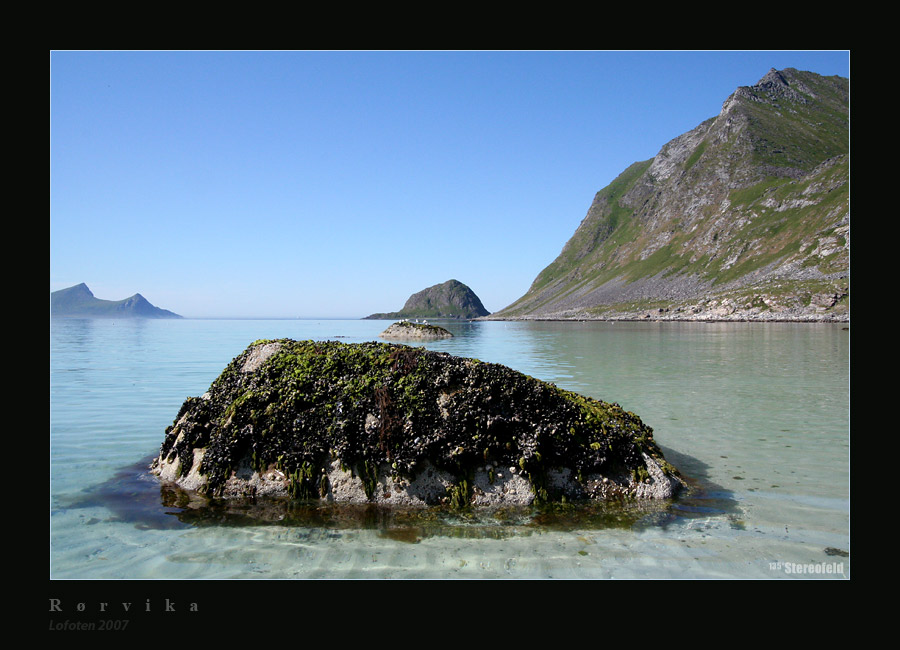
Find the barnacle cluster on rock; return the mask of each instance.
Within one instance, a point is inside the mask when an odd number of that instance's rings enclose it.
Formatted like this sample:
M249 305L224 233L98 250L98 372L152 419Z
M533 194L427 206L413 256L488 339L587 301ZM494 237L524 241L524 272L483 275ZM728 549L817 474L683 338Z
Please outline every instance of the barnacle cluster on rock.
M685 484L679 474L663 457L649 428L638 417L618 406L564 390L501 365L403 345L374 342L357 344L281 339L254 342L230 363L202 397L187 398L169 429L151 470L164 481L211 496L261 497L266 495L350 503L459 506L629 498L670 498Z

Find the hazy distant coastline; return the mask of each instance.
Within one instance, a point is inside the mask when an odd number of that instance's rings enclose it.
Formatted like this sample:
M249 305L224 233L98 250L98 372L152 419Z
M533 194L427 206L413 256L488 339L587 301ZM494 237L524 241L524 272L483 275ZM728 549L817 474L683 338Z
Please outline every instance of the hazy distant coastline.
M82 283L77 285L51 293L51 317L66 318L141 318L164 319L179 319L183 317L171 311L156 307L149 302L139 293L125 299L117 301L99 299L95 297L86 284Z

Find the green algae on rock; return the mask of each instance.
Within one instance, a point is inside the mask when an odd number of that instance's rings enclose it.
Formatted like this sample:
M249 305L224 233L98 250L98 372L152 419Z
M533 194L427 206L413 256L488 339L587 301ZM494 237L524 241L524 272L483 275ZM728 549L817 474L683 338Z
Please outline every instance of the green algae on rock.
M381 338L397 340L426 340L435 339L452 338L453 334L445 328L430 324L426 322L421 323L404 320L392 324L379 335Z
M187 398L169 429L151 470L164 482L214 497L253 497L272 496L342 503L372 503L403 506L451 505L456 507L589 500L671 498L685 485L678 472L663 457L648 426L622 407L569 392L504 366L403 345L374 342L357 344L281 339L254 342L225 368L203 396Z

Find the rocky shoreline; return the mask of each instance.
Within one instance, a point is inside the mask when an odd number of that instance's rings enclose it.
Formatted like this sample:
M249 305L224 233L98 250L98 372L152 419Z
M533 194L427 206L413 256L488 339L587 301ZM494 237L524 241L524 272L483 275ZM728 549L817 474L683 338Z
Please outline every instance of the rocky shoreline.
M497 313L476 320L537 321L662 321L697 322L773 322L834 323L849 322L849 290L838 288L832 291L811 292L803 296L795 294L775 294L762 291L712 295L689 302L675 303L651 300L629 306L582 307L577 306L566 309L539 313L509 314Z
M736 312L728 314L704 312L697 313L645 311L626 313L609 314L601 316L575 311L571 312L503 317L484 317L476 320L513 321L561 321L636 322L697 322L720 323L734 322L809 323L850 323L849 314L801 314L769 313L759 314L743 312Z

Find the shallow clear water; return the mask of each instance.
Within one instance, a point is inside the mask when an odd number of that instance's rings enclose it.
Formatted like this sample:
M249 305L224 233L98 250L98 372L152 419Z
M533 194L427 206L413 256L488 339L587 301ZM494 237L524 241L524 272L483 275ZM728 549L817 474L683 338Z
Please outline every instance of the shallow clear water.
M201 395L225 366L253 340L264 338L375 340L388 322L339 320L55 320L51 323L50 396L50 573L52 579L407 578L849 578L849 329L840 325L760 323L448 323L455 338L426 344L429 348L503 364L568 389L623 405L649 424L668 459L692 480L693 494L670 503L622 511L535 512L511 511L459 517L440 512L431 519L373 511L300 511L289 503L261 515L234 505L227 510L191 511L160 487L145 470L185 397Z

